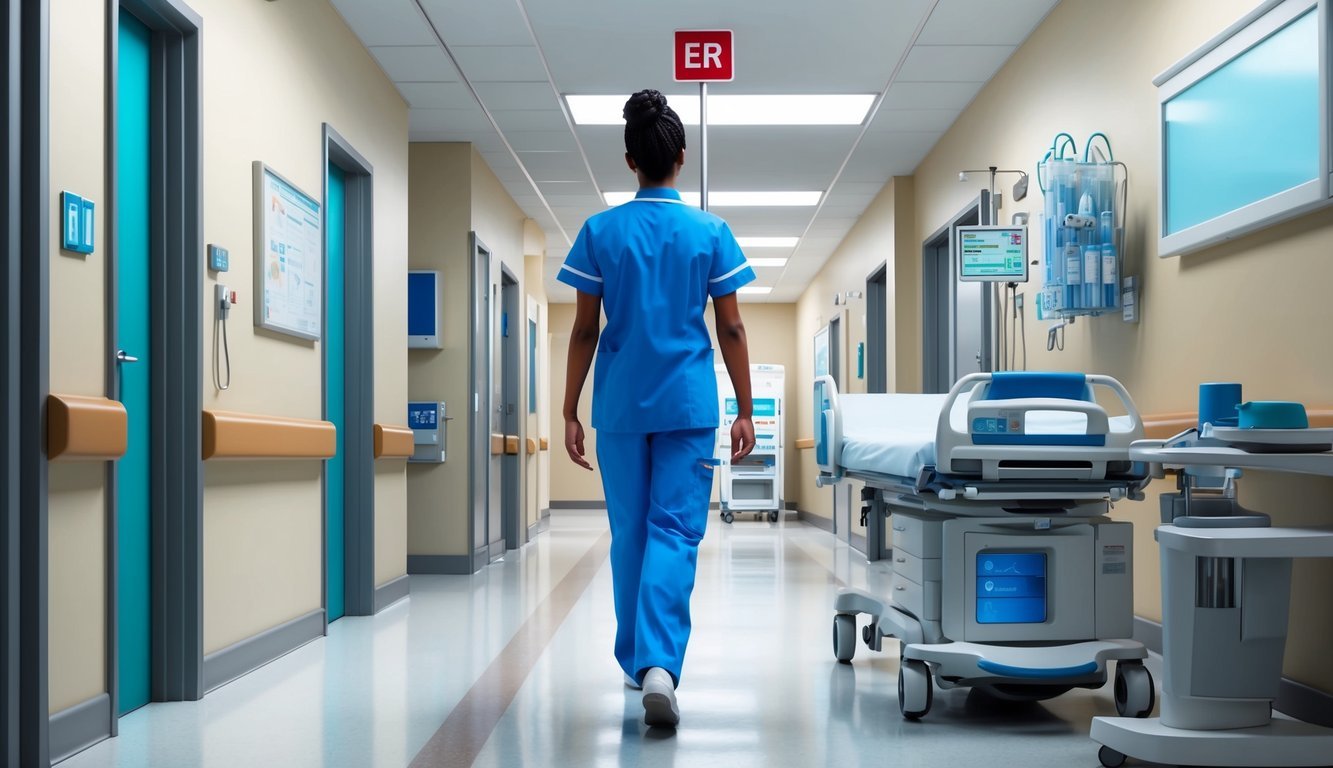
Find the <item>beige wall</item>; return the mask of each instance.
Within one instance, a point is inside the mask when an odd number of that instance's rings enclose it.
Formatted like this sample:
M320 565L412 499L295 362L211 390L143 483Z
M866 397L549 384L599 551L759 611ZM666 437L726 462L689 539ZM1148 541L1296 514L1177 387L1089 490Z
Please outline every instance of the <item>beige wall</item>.
M856 376L857 346L867 340L867 300L854 298L842 305L834 305L834 294L865 290L867 278L882 265L887 266L887 294L886 311L889 331L883 352L887 358L887 380L897 382L894 328L900 313L901 294L906 287L898 284L900 231L903 222L910 219L912 207L912 180L899 178L886 185L806 290L797 304L796 353L796 436L807 439L813 436L813 337L835 317L839 318L843 329L841 380L843 392L866 392L866 381ZM801 450L797 464L798 502L801 511L831 520L835 492L842 494L843 504L850 502L851 530L863 536L866 530L860 523L859 484L821 489L814 484L818 471L813 450Z
M408 554L468 554L467 533L470 390L468 375L470 359L471 256L468 235L472 225L471 198L472 147L464 143L414 143L410 145L410 184L409 267L442 271L443 311L441 349L414 349L409 351L409 397L414 400L443 400L453 420L447 426L446 462L442 464L413 464L408 466Z
M53 464L49 476L49 564L50 712L60 711L106 691L105 645L106 501L104 465ZM105 394L105 225L97 226L95 252L88 256L69 254L59 250L59 225L53 222L50 262L50 388L55 393L100 396ZM105 146L96 130L89 136L82 127L105 125L105 101L97 88L90 99L51 99L50 189L53 199L63 189L91 197L99 206L98 214L106 211ZM105 4L96 0L52 0L50 14L63 22L51 25L50 75L54 94L62 83L72 83L105 69ZM52 204L52 217L59 216L60 205Z
M472 268L469 233L473 232L492 253L491 282L499 286L502 266L518 281L520 314L526 318L526 252L529 247L542 247L527 230L526 217L472 145L462 143L411 143L409 256L411 268L442 271L444 288L443 349L409 352L409 385L412 399L445 400L450 416L446 463L437 465L415 464L408 467L408 553L412 555L469 555L468 529L469 425L471 390L469 377ZM521 338L519 403L526 407L526 338ZM524 472L522 494L529 485ZM511 327L523 330L522 322Z
M206 364L204 407L320 418L321 380L319 345L259 335L252 329L252 160L264 160L316 198L322 197L322 122L329 122L372 164L375 174L375 419L402 424L406 401L404 285L407 215L407 108L397 92L332 7L322 2L256 3L194 0L189 4L203 19L203 237L231 250L231 271L221 277L238 292L241 303L229 326L234 383L226 393L215 390ZM204 499L204 651L210 653L321 606L321 467L317 462L280 464L206 465ZM58 711L105 691L105 494L103 466L54 466L51 473L51 711ZM104 89L87 87L88 80L106 76L106 4L89 0L56 0L52 4L52 93L91 93L91 98L51 100L51 188L87 194L106 208ZM51 366L53 392L104 395L106 265L103 218L94 255L74 258L52 247ZM380 467L376 473L376 576L382 582L405 572L405 479L401 468ZM205 278L203 359L211 362L213 274ZM256 83L301 82L303 88L255 88Z
M548 390L553 404L550 421L551 447L551 499L558 502L600 501L604 499L596 454L596 433L591 427L592 376L591 371L580 402L580 417L585 429L585 449L596 471L589 473L570 462L564 447L564 424L561 410L564 399L569 340L575 312L573 304L551 304L550 309L551 348L549 359L550 385ZM791 403L798 393L794 371L797 357L790 341L794 335L794 305L783 304L742 303L741 314L746 326L751 362L784 365L786 372L786 402ZM787 430L785 498L794 501L799 482L792 468L796 465L795 437L799 429L789 410L786 425ZM705 315L715 351L717 347L713 315L710 309ZM714 357L721 364L720 351ZM716 486L712 498L717 499Z
M1254 8L1254 0L1127 0L1115 3L1067 0L1059 5L968 108L916 171L915 247L975 195L977 186L957 183L958 170L992 165L1033 170L1056 131L1069 131L1082 143L1094 129L1108 133L1117 159L1129 165L1131 180L1124 274L1142 277L1141 323L1129 326L1116 317L1080 321L1069 330L1065 353L1045 352L1045 327L1027 316L1030 369L1085 370L1114 375L1127 385L1143 413L1194 409L1199 381L1230 380L1243 382L1248 398L1300 400L1325 406L1333 404L1327 382L1333 379L1333 357L1316 338L1333 324L1333 306L1325 298L1333 277L1333 211L1326 210L1193 255L1161 260L1152 233L1157 230L1157 97L1152 78ZM1286 671L1292 678L1333 692L1333 667L1327 661L1327 639L1333 632L1333 603L1326 598L1333 581L1333 562L1297 563ZM1246 503L1274 514L1279 522L1331 523L1327 505L1310 505L1308 500L1333 497L1333 482L1251 474L1241 483ZM1120 505L1114 515L1136 522L1136 611L1145 617L1161 618L1158 556L1151 532L1158 519L1156 493L1170 490L1169 483L1157 482L1147 503ZM920 387L919 355L910 349L920 336L919 312L898 319L900 381ZM1043 200L1035 182L1028 200L1006 204L1001 221L1017 211L1039 212ZM912 273L899 287L919 291L918 259L911 259ZM1027 285L1029 313L1039 284ZM1039 226L1033 230L1033 248L1042 246Z

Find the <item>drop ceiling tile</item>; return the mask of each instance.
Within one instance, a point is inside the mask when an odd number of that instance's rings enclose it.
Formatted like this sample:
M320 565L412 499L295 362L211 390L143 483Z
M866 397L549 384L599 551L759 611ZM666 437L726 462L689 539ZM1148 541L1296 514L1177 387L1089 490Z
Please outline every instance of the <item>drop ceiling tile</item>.
M557 109L517 110L497 110L491 109L491 113L506 134L510 131L556 131L563 128L567 130L567 123L562 112Z
M457 136L469 136L485 132L494 132L490 124L480 110L475 109L414 109L409 111L409 129L411 134L415 135L422 132L447 135L449 140L457 141Z
M918 45L913 47L899 74L897 82L987 82L1015 50L1015 46L1003 45L968 46L958 45L926 46Z
M567 129L556 131L506 131L506 138L516 151L521 152L577 151L578 147L573 137Z
M438 109L469 110L475 108L476 102L464 84L457 82L404 82L395 84L413 111L423 109L440 110Z
M942 0L932 13L918 40L918 44L1021 44L1051 9L1057 4L1058 0L1006 0L1002 3L971 0Z
M881 109L877 114L869 129L871 132L884 131L907 131L942 132L947 130L957 118L960 112L954 109Z
M419 12L410 0L332 0L332 4L365 46L414 45L436 45L437 41L423 21Z
M459 45L450 47L460 65L472 83L501 82L548 82L546 70L543 66L539 50L531 45L501 46L481 46Z
M520 159L523 164L535 178L568 181L587 180L587 172L580 155L575 152L527 152L520 155Z
M532 37L524 22L516 2L479 2L475 0L422 0L422 4L434 25L450 46L523 46L532 44Z
M458 73L438 44L422 46L376 46L368 49L391 80L395 82L455 82L459 80Z
M508 82L474 83L477 92L486 107L493 112L504 110L559 110L560 106L557 98L549 83L544 80L540 82Z
M889 91L882 105L882 109L944 109L961 110L966 107L983 87L984 82L948 83L918 83L896 82Z

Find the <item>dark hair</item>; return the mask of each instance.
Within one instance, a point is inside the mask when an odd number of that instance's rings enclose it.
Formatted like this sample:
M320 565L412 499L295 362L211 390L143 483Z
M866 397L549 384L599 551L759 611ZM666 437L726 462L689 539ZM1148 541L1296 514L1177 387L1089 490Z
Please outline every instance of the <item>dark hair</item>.
M626 149L638 167L650 181L661 181L670 176L678 154L685 146L685 135L682 123L676 112L668 106L666 98L658 91L649 89L640 91L631 96L624 106L623 113L626 123L624 136Z

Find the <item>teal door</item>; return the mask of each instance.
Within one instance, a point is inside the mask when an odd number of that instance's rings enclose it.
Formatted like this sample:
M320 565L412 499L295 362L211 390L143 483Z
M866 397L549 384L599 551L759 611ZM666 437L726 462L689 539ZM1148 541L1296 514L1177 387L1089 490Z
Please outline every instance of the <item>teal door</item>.
M345 436L345 241L345 176L339 168L328 166L326 211L327 275L327 325L324 338L326 346L326 419L336 426L336 455L326 463L327 554L327 618L331 623L345 614Z
M151 690L150 497L151 454L150 423L150 342L151 305L149 289L150 263L150 30L132 15L121 9L119 20L117 131L118 149L116 278L118 361L120 397L129 415L127 452L118 463L117 480L119 705L121 715L149 703Z

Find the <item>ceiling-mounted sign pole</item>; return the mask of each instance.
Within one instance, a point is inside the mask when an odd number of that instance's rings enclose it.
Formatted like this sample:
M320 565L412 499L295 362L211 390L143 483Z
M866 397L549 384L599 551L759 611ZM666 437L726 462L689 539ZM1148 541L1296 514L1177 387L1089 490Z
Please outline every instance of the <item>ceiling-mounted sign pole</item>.
M731 82L734 78L733 34L731 30L677 30L675 34L674 57L674 73L676 82L698 82L700 86L700 138L701 206L704 211L708 209L707 111L707 83L712 82Z
M707 122L707 82L700 82L700 122L701 138L700 142L701 210L708 211L708 158L707 149L708 145Z

